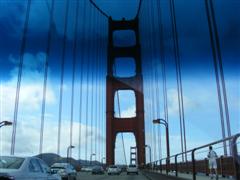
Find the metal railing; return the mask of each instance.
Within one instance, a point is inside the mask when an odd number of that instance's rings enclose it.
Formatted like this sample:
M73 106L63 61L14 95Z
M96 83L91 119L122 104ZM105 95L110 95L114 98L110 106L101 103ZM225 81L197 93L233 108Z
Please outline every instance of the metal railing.
M237 141L240 136L240 133L237 134L217 141L189 150L185 152L176 154L169 157L163 158L150 164L148 164L147 168L152 170L156 169L161 171L159 172L162 173L165 169L167 176L171 170L175 172L175 176L177 177L179 172L179 168L180 166L183 171L183 168L185 173L192 173L192 180L196 180L196 174L199 172L203 173L204 171L208 176L208 160L206 159L197 161L195 158L196 151L217 144L224 142L229 141L232 148L231 156L225 157L221 156L219 160L218 161L221 165L221 167L220 172L224 172L224 170L222 166L223 162L224 161L229 162L227 163L232 162L231 167L229 164L227 167L233 173L231 173L236 179L240 179L240 163L237 146ZM181 163L177 161L178 157L183 154L187 154L191 153L191 161L181 162ZM169 163L172 158L174 158L174 163ZM163 164L163 162L164 161L167 163ZM159 165L157 165L158 163L159 161Z

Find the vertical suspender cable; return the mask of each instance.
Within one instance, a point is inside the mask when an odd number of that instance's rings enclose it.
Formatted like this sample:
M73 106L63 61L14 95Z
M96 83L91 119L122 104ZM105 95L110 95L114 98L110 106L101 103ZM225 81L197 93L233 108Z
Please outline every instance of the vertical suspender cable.
M147 82L146 88L147 100L147 110L145 111L149 112L146 117L148 121L149 129L150 133L149 134L149 144L152 148L153 142L153 136L152 134L153 130L153 126L151 118L151 114L152 110L151 105L151 81L151 64L148 60L146 63L146 76ZM146 2L146 10L149 16L149 11L150 7L149 6L149 2ZM146 47L151 46L151 42L148 40L152 38L150 37L148 37L146 43L147 43ZM149 26L148 21L144 17L144 26ZM151 158L153 151L148 151L150 155ZM149 159L150 164L151 163L151 159ZM146 34L146 38L148 35L150 34ZM145 58L149 58L148 56ZM143 16L145 17L147 16Z
M93 117L94 108L93 103L94 105L94 73L97 73L95 72L94 72L96 67L96 59L93 53L91 53L91 57L90 57L92 65L91 66L92 70L91 71L91 96L90 113L91 113L90 120L90 151L92 155L93 153L93 119L94 115ZM92 18L91 29L92 34L94 34L95 17L94 14L95 16L95 11L94 9L90 12L92 12ZM94 52L95 50L95 44L97 43L93 43L93 40L94 36L91 36L92 40L91 38L91 45L90 50Z
M213 6L213 2L214 1L210 0L210 9L211 9L213 25L214 29L214 33L215 37L216 45L218 60L220 75L222 86L223 96L225 111L226 121L228 136L229 138L231 135L231 129L229 115L228 103L226 89L224 74L223 67L221 51L219 37L217 29L216 19L215 16L215 12Z
M49 24L48 37L47 41L46 56L45 64L44 69L44 76L43 93L42 105L41 120L40 138L39 154L42 154L43 142L44 124L45 118L45 114L46 96L46 92L47 84L48 74L49 58L51 43L51 38L53 27L53 14L54 10L55 0L53 0L51 6L50 14L49 19Z
M153 125L152 121L155 117L155 102L154 102L156 98L154 96L154 86L155 82L154 75L155 75L154 71L155 67L154 68L155 45L154 38L152 34L153 31L154 33L154 22L153 20L154 16L153 11L152 1L150 1L148 10L150 19L149 23L150 35L150 47L151 51L150 64L150 77L151 81L150 86L151 106L151 110L152 116L151 114L150 122L152 126L153 140L152 148L153 148L153 158L151 159L155 159L156 155L156 127L157 126Z
M89 57L90 55L91 42L92 44L91 40L90 43L88 43L87 53L87 78L86 76L87 80L87 94L86 99L87 97L86 108L86 124L85 141L85 158L87 161L88 149L88 127L89 109L88 105L89 107L89 101L88 103L89 97L89 74L90 64L89 60L92 58ZM90 30L90 32L87 33L91 35L91 26L92 21L91 23L92 13L92 9L88 9L90 10L90 14L88 23L88 27ZM92 7L90 6L89 6L90 8Z
M103 32L102 31L102 23L99 17L99 33L98 50L98 65L99 63L98 68L98 85L97 83L98 91L98 104L97 102L98 106L97 108L98 110L96 115L97 115L98 126L97 127L97 135L96 139L97 137L98 146L97 150L99 158L99 162L101 162L101 157L102 159L101 152L101 142L99 136L100 136L101 120L101 80L102 82L101 75L101 68L102 70L101 63L102 65L101 61L102 57L101 49L102 51L101 46L102 48L101 43L102 39L101 36Z
M100 115L100 119L99 119L101 123L100 125L101 127L102 135L104 138L104 124L105 126L104 120L104 116L105 108L104 110L105 105L104 100L104 86L103 82L104 83L103 79L105 79L105 75L103 70L105 69L103 67L104 63L104 53L103 53L105 49L103 49L103 48L105 44L105 42L103 38L101 40L100 47L102 47L101 50L101 59L100 64L101 64L100 68L101 72L100 70L101 84L100 83L101 88L101 92L100 97L101 97L100 101L101 99L100 108L101 106L100 113L101 111ZM104 149L105 145L103 144L102 143L101 152L101 157L105 156L104 155ZM102 24L101 33L102 34L104 35L105 29L103 25Z
M164 117L168 124L169 127L168 114L168 98L167 94L166 77L165 60L165 56L164 39L163 22L162 12L161 7L160 1L157 1L158 17L159 17L158 24L160 32L160 60L162 76L162 80L163 84L162 89L163 87L163 92L164 110ZM162 154L160 150L160 157L162 157ZM159 132L160 134L161 137L161 132ZM161 139L160 140L161 142Z
M186 145L186 141L185 122L184 111L183 98L182 83L181 74L181 70L180 59L179 50L178 35L177 31L176 20L175 9L174 0L170 0L170 8L172 24L172 28L174 41L174 49L176 68L177 81L178 91L178 98L179 108L180 122L181 140L182 148L182 152L186 151L187 149ZM187 160L187 154L185 154L185 158L186 162ZM184 158L183 158L184 156L182 156L183 160Z
M61 58L61 72L60 89L60 98L59 105L58 128L58 142L57 153L60 154L61 135L61 131L62 115L62 106L63 86L64 74L65 56L66 43L67 39L67 34L68 18L69 4L69 0L67 0L66 3L66 7L64 19L64 29L63 42L63 46Z
M216 52L218 51L216 46L214 42L214 30L212 29L217 28L212 25L212 23L213 19L211 17L210 10L208 2L210 1L206 0L205 0L205 4L207 17L209 30L211 45L212 52L214 65L215 74L217 87L218 98L219 106L220 115L221 121L222 133L222 137L224 138L226 137L225 132L225 127L223 111L222 101L221 92L220 82L219 77L218 62L218 58L220 58L221 57L220 52ZM224 154L227 155L227 153L226 142L223 143L224 149ZM216 36L217 36L216 32L215 35ZM215 31L217 31L216 29ZM217 57L218 56L220 57Z
M123 133L119 133L121 134L121 137L123 149L124 156L125 164L127 164L126 153L125 149L125 145L124 140ZM117 90L116 94L117 96L118 110L119 118L121 118L121 113L120 100L119 93ZM114 60L114 68L113 72L114 70L114 75L117 76L116 69L116 65Z
M82 136L81 138L82 130L82 105L83 97L82 99L83 89L83 80L85 60L85 56L86 46L85 44L86 40L86 30L85 26L86 20L86 1L84 1L83 6L83 15L82 24L83 30L81 44L82 53L81 54L81 60L82 64L80 64L80 75L81 73L80 82L80 88L79 105L79 153L78 155L80 160L81 156L81 152Z
M153 113L152 95L151 91L152 89L152 52L151 55L149 65L149 91L148 89L149 93L149 121L151 129L151 148L153 148L154 142L153 138L154 138L153 132L154 132L152 121ZM151 33L150 31L149 37L150 41L149 39L149 44L151 51L152 49L152 40ZM148 1L148 10L147 8L148 12L148 13L150 17L150 5ZM153 156L154 151L152 149L151 152L151 156L152 158ZM151 27L151 25L149 21L146 22L149 23L148 26ZM154 158L150 159L152 160ZM150 29L152 28L148 28Z
M158 22L160 30L160 56L161 54L160 60L162 73L163 87L164 106L164 115L165 119L169 124L168 119L168 99L167 92L166 77L166 73L165 56L164 40L164 36L163 23L162 12L161 8L160 1L157 1L158 14L159 20Z
M99 153L97 148L98 142L97 143L98 131L98 124L99 116L98 114L100 105L98 99L99 101L99 75L100 69L99 71L100 62L99 64L100 58L99 49L100 49L98 33L95 34L97 34L96 39L96 49L95 47L96 53L96 66L95 79L96 77L95 86L95 114L95 139L94 145L95 143L95 151L94 149L96 156L95 155L96 159L98 155L99 158ZM100 18L99 14L96 18L97 18L96 25L98 29L100 29L99 16Z
M15 151L15 145L16 133L18 116L18 112L19 98L21 85L23 66L24 54L26 46L26 39L28 27L29 21L29 17L31 4L31 0L28 0L26 12L25 23L24 23L22 39L20 50L19 67L18 71L18 75L16 91L15 101L14 112L13 123L13 127L11 143L11 150L10 154L13 155L14 155Z
M73 124L74 108L74 104L75 82L76 63L77 55L77 48L78 32L78 24L79 8L79 0L77 0L76 7L76 12L74 30L73 54L72 72L72 82L71 99L71 111L70 128L70 146L72 146L73 130ZM70 158L72 154L71 148L70 151Z

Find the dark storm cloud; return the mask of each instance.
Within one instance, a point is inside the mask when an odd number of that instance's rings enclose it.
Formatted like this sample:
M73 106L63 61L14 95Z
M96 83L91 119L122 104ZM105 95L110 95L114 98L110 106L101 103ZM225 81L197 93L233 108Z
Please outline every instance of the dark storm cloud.
M179 39L181 62L185 72L197 70L202 71L212 58L207 20L205 10L204 1L200 0L194 1L189 0L185 1L175 1L177 26ZM240 38L240 25L239 16L235 16L240 10L240 4L233 0L227 2L223 0L217 0L214 4L223 58L227 71L235 71L239 66L240 50L239 46ZM107 35L107 19L103 17L86 1L86 15L84 15L84 1L80 1L81 6L80 10L79 20L78 39L77 43L78 49L78 58L84 57L88 61L92 62L96 61L98 50L101 49L106 55ZM21 39L21 35L26 7L26 2L25 3L19 2L11 5L8 11L1 11L0 29L2 36L0 46L1 64L8 67L4 69L10 69L11 63L6 61L10 55L17 57L19 52ZM47 6L43 1L37 1L33 3L30 18L26 52L35 54L39 52L45 52L46 48L48 25L49 18ZM59 73L63 42L64 17L65 7L65 3L57 1L54 16L54 26L50 58L51 68L53 72ZM157 46L155 51L160 49L159 40L159 20L156 9L156 2L155 0L150 8L147 4L151 1L145 1L142 6L140 17L141 29L141 43L143 48L145 43L151 43L153 39L157 40ZM164 45L168 66L174 72L173 50L172 29L171 25L169 1L163 0L161 3L163 14L164 38ZM132 1L128 3L121 1L122 4L118 6L116 2L108 1L104 2L96 1L100 7L115 18L119 18L125 16L129 19L134 16L139 1ZM75 18L75 5L76 1L71 1L70 6L66 48L66 72L71 72L72 62L72 53ZM158 51L154 57L152 57L153 49L149 46L143 49L143 53L147 56L158 60L160 55ZM130 40L128 36L123 36L118 39L121 43L126 43ZM155 17L150 19L149 14L149 10L153 11ZM92 70L96 72L98 67L94 65ZM123 13L119 7L125 7ZM101 41L103 45L97 45ZM143 58L144 62L149 60ZM145 26L143 21L147 22ZM106 61L106 57L102 61ZM90 52L88 56L85 55Z
M190 0L184 1L175 1L176 19L178 35L179 50L181 62L184 73L194 73L198 72L204 74L205 70L210 68L213 69L213 64L211 47L206 12L204 1L200 0L194 1ZM235 15L240 13L240 3L235 1L223 1L219 0L214 2L214 7L220 42L221 52L223 59L224 70L229 73L235 72L235 76L240 66L239 58L240 60L240 47L239 43L240 39L240 25L239 16ZM144 43L152 44L156 41L160 41L159 32L159 19L157 18L156 1L154 1L153 5L149 7L145 1L140 18L142 23L141 30L143 36L141 38ZM164 44L166 60L173 74L174 72L174 63L173 38L170 11L169 1L163 0L161 3L161 7L163 14L162 18L164 31ZM152 48L148 44L147 49L143 50L147 57L151 57ZM149 10L154 11L154 19L153 19ZM157 49L160 50L160 44L157 42ZM159 53L157 56L159 60Z

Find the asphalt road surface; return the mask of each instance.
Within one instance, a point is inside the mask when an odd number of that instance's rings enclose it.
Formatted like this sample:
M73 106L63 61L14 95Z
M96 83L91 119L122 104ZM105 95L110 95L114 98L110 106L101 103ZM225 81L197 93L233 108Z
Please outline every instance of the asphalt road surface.
M91 173L81 172L78 175L78 176L77 180L148 180L145 176L140 173L138 174L140 175L131 174L133 175L128 175L125 173L121 173L121 175L107 175L107 173L106 173L103 175L92 175Z

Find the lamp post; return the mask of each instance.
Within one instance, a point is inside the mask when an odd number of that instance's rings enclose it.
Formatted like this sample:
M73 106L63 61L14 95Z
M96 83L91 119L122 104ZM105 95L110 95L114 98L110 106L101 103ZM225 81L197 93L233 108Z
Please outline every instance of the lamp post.
M92 164L92 157L96 155L97 154L93 153L90 155L90 164Z
M167 165L168 167L170 154L169 139L169 131L168 122L166 120L162 119L155 119L154 121L153 119L153 124L163 124L165 126L166 130L166 142L167 156ZM168 168L167 167L167 172L168 172Z
M0 122L0 128L4 126L11 126L12 124L12 122L8 121L4 121Z
M70 149L72 149L76 147L72 145L70 145L67 149L67 162L69 162L69 153Z
M152 162L151 157L151 147L149 145L145 145L145 149L146 147L149 148L149 154L150 164L150 166Z

